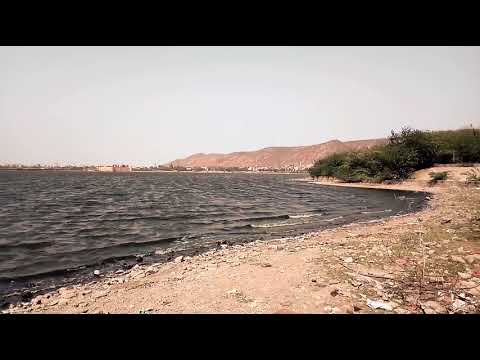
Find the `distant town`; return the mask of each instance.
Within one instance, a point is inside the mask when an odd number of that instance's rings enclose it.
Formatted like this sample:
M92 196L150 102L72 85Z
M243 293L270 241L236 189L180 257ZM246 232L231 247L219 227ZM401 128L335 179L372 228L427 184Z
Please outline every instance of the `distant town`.
M53 171L72 171L95 172L117 173L136 172L222 172L253 172L276 173L304 173L308 169L293 165L281 169L265 167L216 167L212 168L206 167L198 167L168 166L157 165L151 166L134 166L126 164L100 165L49 165L37 164L33 165L15 164L0 164L0 170L25 171L29 170L36 171L46 170Z

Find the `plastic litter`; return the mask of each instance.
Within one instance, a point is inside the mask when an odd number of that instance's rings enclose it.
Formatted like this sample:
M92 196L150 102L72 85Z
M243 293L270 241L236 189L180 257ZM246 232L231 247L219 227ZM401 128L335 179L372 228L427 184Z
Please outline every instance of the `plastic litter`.
M383 309L388 311L392 311L392 306L388 304L378 301L367 299L367 306L373 309Z

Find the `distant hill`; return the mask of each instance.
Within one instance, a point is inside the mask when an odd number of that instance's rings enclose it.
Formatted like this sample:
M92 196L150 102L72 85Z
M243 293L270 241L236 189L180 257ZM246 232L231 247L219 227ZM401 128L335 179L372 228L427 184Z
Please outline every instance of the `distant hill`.
M386 143L387 139L372 139L368 140L346 141L334 140L315 145L294 147L270 147L255 151L241 152L236 152L228 154L195 154L183 159L177 159L165 165L167 166L184 167L232 168L235 167L242 168L255 167L259 168L282 169L294 166L303 169L310 167L317 160L325 157L334 153L363 149L377 145Z

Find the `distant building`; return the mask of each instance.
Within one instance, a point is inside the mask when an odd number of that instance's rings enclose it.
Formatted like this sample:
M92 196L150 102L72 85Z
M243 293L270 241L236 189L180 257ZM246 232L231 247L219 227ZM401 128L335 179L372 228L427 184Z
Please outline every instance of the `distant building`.
M131 172L132 170L131 166L129 165L119 165L105 166L101 165L103 166L98 166L96 167L97 171L104 172Z
M104 172L113 172L113 166L98 166L96 167L97 171Z
M132 170L130 166L128 165L113 165L113 172L131 172Z

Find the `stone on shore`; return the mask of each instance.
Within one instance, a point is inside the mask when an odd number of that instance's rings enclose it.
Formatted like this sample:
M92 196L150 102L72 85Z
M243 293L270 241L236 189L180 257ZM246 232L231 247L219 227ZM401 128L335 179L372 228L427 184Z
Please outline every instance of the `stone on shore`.
M451 258L453 261L465 264L466 263L464 258L460 257L462 256L452 255Z
M470 264L472 264L476 262L480 262L480 254L472 254L474 255L469 255L465 256L465 260Z

